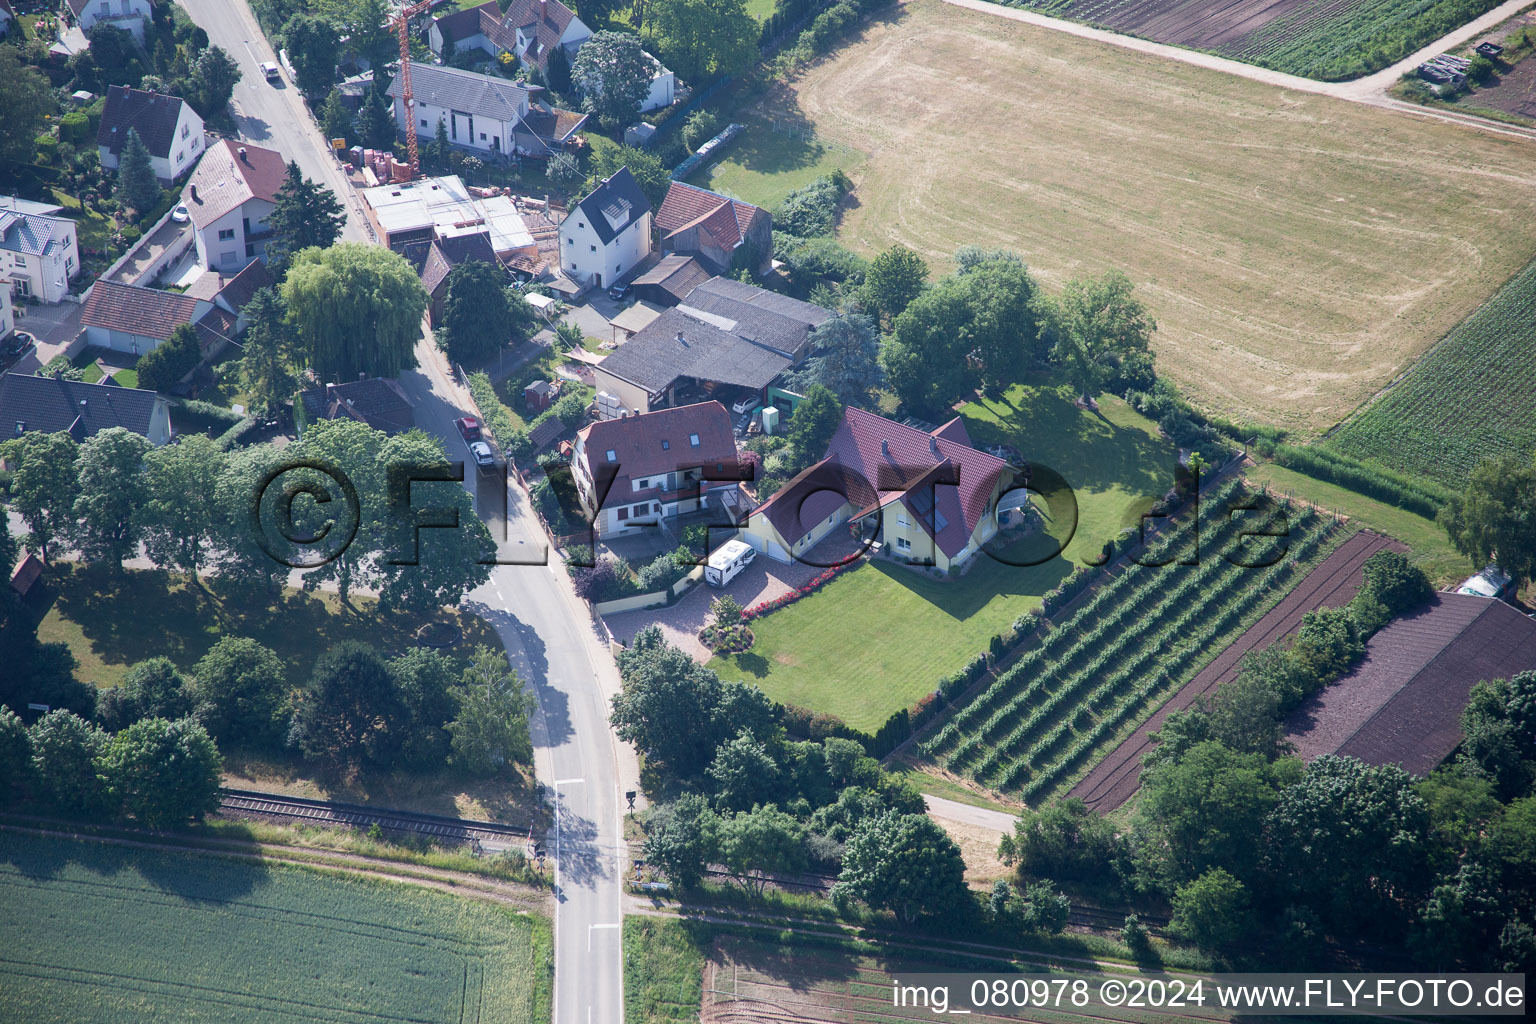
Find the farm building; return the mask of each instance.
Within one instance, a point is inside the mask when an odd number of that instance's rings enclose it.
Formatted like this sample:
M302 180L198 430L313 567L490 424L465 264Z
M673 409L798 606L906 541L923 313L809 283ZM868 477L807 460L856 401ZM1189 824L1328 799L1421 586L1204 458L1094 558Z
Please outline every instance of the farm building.
M1421 610L1391 622L1368 641L1365 658L1355 669L1304 704L1286 723L1287 737L1305 760L1329 753L1355 757L1372 764L1396 763L1417 775L1428 775L1461 742L1460 718L1472 686L1482 680L1508 677L1536 667L1536 622L1503 602L1470 595L1440 593Z

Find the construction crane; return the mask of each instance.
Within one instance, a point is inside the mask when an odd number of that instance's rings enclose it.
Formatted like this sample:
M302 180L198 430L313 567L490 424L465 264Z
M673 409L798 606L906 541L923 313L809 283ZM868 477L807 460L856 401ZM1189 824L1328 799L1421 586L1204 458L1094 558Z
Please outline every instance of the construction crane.
M410 178L414 179L419 171L419 151L411 76L410 33L409 23L411 18L432 6L438 0L418 0L405 4L396 11L393 25L398 35L400 53L399 72L402 104L407 142Z

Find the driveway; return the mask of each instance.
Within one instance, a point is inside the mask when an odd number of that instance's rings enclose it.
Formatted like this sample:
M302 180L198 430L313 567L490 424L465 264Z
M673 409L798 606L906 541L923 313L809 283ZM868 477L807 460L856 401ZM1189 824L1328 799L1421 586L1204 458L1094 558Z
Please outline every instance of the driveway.
M825 570L823 565L833 563L857 550L858 544L845 534L837 531L807 552L807 558L819 564L791 563L786 565L760 555L724 588L698 585L674 605L603 617L615 638L626 644L640 631L653 624L658 625L667 641L680 648L702 664L714 656L698 639L697 634L710 620L709 605L716 598L725 594L735 598L744 609L792 592Z

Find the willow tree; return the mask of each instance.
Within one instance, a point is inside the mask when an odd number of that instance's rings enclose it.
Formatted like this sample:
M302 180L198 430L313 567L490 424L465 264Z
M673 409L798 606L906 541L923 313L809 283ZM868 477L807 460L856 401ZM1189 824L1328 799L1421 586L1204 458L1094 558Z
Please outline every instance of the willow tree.
M326 249L308 248L296 253L281 292L297 335L300 356L321 381L335 382L358 379L359 375L394 377L416 365L414 346L421 334L421 320L430 300L413 268L403 257L383 247L343 242Z

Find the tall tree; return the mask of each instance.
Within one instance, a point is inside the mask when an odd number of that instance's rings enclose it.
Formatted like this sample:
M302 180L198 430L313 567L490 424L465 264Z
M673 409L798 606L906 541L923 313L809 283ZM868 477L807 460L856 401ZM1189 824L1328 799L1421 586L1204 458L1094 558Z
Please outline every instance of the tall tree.
M649 91L652 77L652 58L642 49L639 39L632 34L612 31L598 31L583 43L571 68L571 79L583 95L583 110L596 117L602 126L609 131L618 130L634 121Z
M34 431L5 442L0 451L12 468L11 504L30 529L29 543L47 561L49 556L49 545L74 523L74 504L79 492L78 445L68 433L42 434Z
M151 161L151 155L135 128L130 127L119 155L119 160L116 197L123 206L134 211L135 217L140 218L151 210L159 199L160 189Z
M276 597L289 576L290 566L274 558L262 545L260 536L252 524L253 501L262 483L291 463L291 454L268 444L230 451L215 491L219 583L221 588L239 592L243 599L257 606Z
M30 738L25 725L17 714L8 707L0 704L0 807L7 804L14 788L29 785L33 779L32 751Z
M371 92L359 110L354 122L354 131L363 145L380 149L388 149L396 142L398 130L393 112L384 96Z
M5 116L0 118L0 166L15 167L31 163L36 152L36 137L44 127L45 117L56 109L54 97L47 79L38 71L22 63L19 57L20 50L16 47L0 47L0 96L5 96Z
M464 671L461 685L455 692L460 711L447 728L451 735L455 762L470 773L485 775L494 773L507 763L532 763L532 748L528 720L534 706L533 696L525 688L521 677L510 668L503 653L481 646L473 654L470 664Z
M200 342L195 328L189 323L177 326L172 332L171 337L140 358L136 367L140 387L148 390L171 391L198 366L202 358Z
M75 524L72 532L76 546L87 560L107 562L120 571L123 561L135 555L144 528L138 511L144 506L147 491L144 473L144 460L151 447L147 439L122 427L114 427L97 433L81 446L79 457L80 492L75 503Z
M295 74L296 86L312 100L331 88L340 56L340 38L335 25L323 17L306 13L290 18L282 28L282 38ZM327 115L326 123L329 137L336 137L330 130L330 121ZM339 94L333 91L331 96L339 98Z
M939 413L965 392L972 375L968 367L970 309L966 298L959 289L940 283L915 299L894 322L893 334L881 348L881 363L890 386L905 405L915 411Z
M1536 670L1516 674L1512 678L1480 682L1473 687L1461 720L1465 737L1462 745L1463 757L1476 773L1492 782L1500 798L1511 799L1529 793L1536 778Z
M279 268L285 267L292 254L309 247L327 248L338 240L347 217L343 205L329 189L304 177L295 161L289 161L284 182L278 191L268 223L275 236L268 246L268 259Z
M1093 398L1115 383L1150 385L1152 361L1150 337L1157 327L1142 303L1132 295L1133 286L1121 271L1112 270L1099 277L1077 278L1069 281L1055 306L1057 338L1055 355L1085 398Z
M191 719L171 721L161 718L144 718L113 736L100 762L111 798L143 827L158 828L180 824L194 817L199 819L219 808L222 758L204 728Z
M804 826L792 816L770 804L721 819L716 831L719 855L722 862L746 890L761 895L771 875L801 871L807 862Z
M647 862L659 866L673 885L688 890L698 885L708 865L716 855L719 819L703 796L696 794L684 794L673 803L658 807L647 822L643 853Z
M650 31L666 65L687 81L697 81L710 76L735 74L756 61L761 28L746 10L745 0L651 0L647 8Z
M455 663L443 652L424 647L412 647L390 661L390 670L395 679L408 722L397 753L397 765L409 769L428 771L440 770L448 761L451 751L452 736L446 728L457 712L458 705L453 692L460 679Z
M609 177L626 166L654 209L660 206L671 184L670 170L655 153L627 146L619 147L605 146L592 154L588 164L589 176L581 191L583 196L598 187L602 179Z
M556 93L565 96L571 95L573 88L572 62L564 47L556 46L550 53L545 66L545 73L547 86Z
M97 761L105 749L108 736L101 730L68 710L56 709L45 714L31 726L29 736L33 759L35 784L40 803L67 815L96 813L104 808L106 796Z
M447 277L442 319L434 331L438 344L455 362L476 365L495 355L513 336L510 321L510 307L504 275L498 266L479 260L471 260L454 267Z
M181 438L178 443L150 450L144 457L145 491L140 513L146 553L158 566L178 569L194 575L204 568L212 555L217 536L216 486L225 466L225 453L214 440L205 435L193 434Z
M847 844L841 873L831 893L834 902L857 900L875 908L892 910L903 923L911 923L924 913L937 915L961 910L967 898L964 861L953 840L927 815L890 813L861 823Z
M340 243L328 249L304 249L295 254L281 290L297 337L299 350L311 370L323 381L354 380L360 373L393 378L416 364L414 348L429 299L416 273L403 257L382 247L352 243Z
M789 444L793 472L797 472L821 459L843 419L843 409L831 392L819 384L813 384L806 392L790 417L786 434Z
M896 244L878 255L870 263L860 295L864 307L883 325L889 326L927 286L928 267L919 255L905 246Z
M878 390L884 382L884 374L879 361L879 334L870 318L860 313L841 312L811 330L809 341L811 356L804 370L795 375L793 386L800 390L817 384L829 391L841 405L870 409L874 407Z
M212 735L222 742L263 747L275 746L282 741L291 711L285 670L276 653L251 638L226 636L219 639L193 668L192 694L205 705L202 717Z
M240 381L250 395L252 414L266 418L273 417L294 398L299 382L295 368L297 361L286 319L286 309L279 294L270 287L256 290L243 309L247 324L239 366Z
M321 420L308 427L302 440L288 450L292 456L317 459L335 466L352 482L358 496L356 531L353 541L338 556L304 574L303 587L312 591L325 584L335 584L340 599L347 604L356 586L378 587L383 566L376 555L381 543L381 532L388 510L384 433L356 420ZM293 518L302 536L316 536L328 520L337 524L337 528L352 526L352 509L336 507L337 503L310 502L291 505ZM308 482L331 494L335 487L321 475L295 470L291 483Z
M971 311L969 328L970 356L976 366L979 381L989 393L1000 393L1009 385L1021 379L1041 352L1036 310L1038 300L1035 283L1022 262L1010 255L965 267L957 273L957 284L962 288Z
M1173 916L1170 927L1175 932L1203 949L1220 950L1230 946L1251 933L1251 920L1247 890L1240 880L1221 868L1214 868L1177 889L1172 899Z
M220 47L213 45L203 50L192 64L187 98L203 117L215 116L224 110L231 98L235 87L242 77L242 73L237 63Z
M321 116L322 127L327 139L341 138L349 143L356 135L354 115L344 102L339 89L332 88L322 109Z
M1463 494L1454 497L1441 511L1438 518L1456 548L1479 564L1492 560L1520 587L1536 577L1536 495L1536 456L1529 460L1511 456L1496 460L1485 460L1472 470Z
M161 656L139 662L130 667L120 685L103 691L97 706L97 719L108 732L117 732L144 718L180 719L193 713L194 701L184 678L168 658Z
M386 764L392 754L391 734L402 722L403 708L390 668L375 649L362 643L348 642L330 648L317 660L310 680L298 696L290 739L308 756L326 760L336 767L366 762Z

